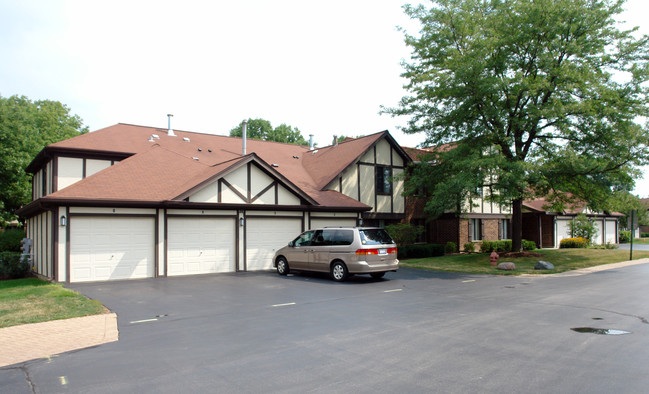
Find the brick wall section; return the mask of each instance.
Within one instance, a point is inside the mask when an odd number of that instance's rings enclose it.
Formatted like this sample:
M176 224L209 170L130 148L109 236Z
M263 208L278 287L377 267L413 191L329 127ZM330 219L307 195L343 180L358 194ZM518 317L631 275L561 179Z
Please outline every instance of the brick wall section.
M482 219L483 227L483 240L499 240L499 220L490 220Z
M460 241L458 246L460 250L464 250L464 245L469 242L469 220L467 219L460 219L459 222L459 237Z
M430 243L443 244L447 242L453 242L458 244L458 219L453 217L451 218L442 218L428 222L427 227L427 237L426 241Z

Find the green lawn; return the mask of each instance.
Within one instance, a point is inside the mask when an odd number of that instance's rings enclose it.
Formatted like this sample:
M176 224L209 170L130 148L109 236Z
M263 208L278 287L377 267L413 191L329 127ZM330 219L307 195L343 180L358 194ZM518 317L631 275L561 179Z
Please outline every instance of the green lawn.
M400 266L412 268L466 273L479 274L513 275L528 274L548 274L557 273L600 265L620 262L629 260L629 250L581 249L562 249L556 250L544 249L535 251L543 255L542 257L500 258L498 262L513 262L516 266L516 271L501 271L490 265L489 254L464 254L427 258L400 260ZM534 265L540 260L548 261L555 266L555 270L534 270ZM649 258L649 251L634 251L633 256L634 260L645 258Z
M0 281L0 328L23 324L71 318L105 313L107 311L100 302L89 299L77 292L63 287L59 284L54 284L34 278Z
M635 238L633 242L635 244L641 244L645 245L649 244L649 238Z

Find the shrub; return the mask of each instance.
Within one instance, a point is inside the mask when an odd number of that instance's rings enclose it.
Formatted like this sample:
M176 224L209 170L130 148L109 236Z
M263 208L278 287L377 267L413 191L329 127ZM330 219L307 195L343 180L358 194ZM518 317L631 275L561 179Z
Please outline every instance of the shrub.
M417 241L418 237L422 234L424 230L424 226L414 225L407 223L399 223L385 226L385 228L388 233L398 245L408 245L412 244Z
M451 254L456 252L457 250L457 245L453 242L447 242L444 247L445 253L446 254Z
M645 238L649 237L649 233L643 232L641 234L641 238Z
M631 231L629 230L623 230L625 231L620 231L619 242L622 243L629 243L630 241L631 235Z
M587 248L591 241L582 237L578 237L576 238L570 238L562 239L560 242L560 248Z
M481 252L486 253L490 253L494 251L498 253L502 253L511 252L512 248L512 240L499 240L497 241L482 241L481 246Z
M574 220L569 223L569 227L571 231L571 235L575 238L581 238L587 240L590 244L590 240L594 238L597 235L598 231L597 227L593 220L589 218L584 214L579 214Z
M618 246L615 244L609 243L605 243L607 244L591 245L590 248L597 249L618 249Z
M400 246L397 250L399 259L416 258L420 258L442 256L444 256L445 246L440 244L417 244L413 245Z
M23 230L15 229L11 229L0 233L0 252L21 252L21 242L24 237L25 239L25 233Z
M493 251L494 250L494 246L492 241L488 241L484 240L480 243L480 251L484 253L489 253Z
M472 253L475 251L475 247L474 243L470 242L464 244L464 251L468 253Z
M532 251L538 249L536 248L536 244L534 241L530 241L522 239L522 247L524 251Z
M28 273L30 272L30 265L25 259L21 259L21 253L17 252L0 252L0 277L11 279L24 277Z

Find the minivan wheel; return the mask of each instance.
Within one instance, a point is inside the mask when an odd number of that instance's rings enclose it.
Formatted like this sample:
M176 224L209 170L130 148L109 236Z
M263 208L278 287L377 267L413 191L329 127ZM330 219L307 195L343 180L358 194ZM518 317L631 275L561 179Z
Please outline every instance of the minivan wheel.
M331 276L334 281L340 282L344 281L347 277L348 276L348 272L346 267L344 263L340 262L336 262L332 264L331 269Z
M289 267L288 263L284 257L280 257L277 261L277 270L278 274L283 276L288 274L290 270Z
M374 273L370 273L371 277L375 279L382 279L385 274L385 272L372 272Z

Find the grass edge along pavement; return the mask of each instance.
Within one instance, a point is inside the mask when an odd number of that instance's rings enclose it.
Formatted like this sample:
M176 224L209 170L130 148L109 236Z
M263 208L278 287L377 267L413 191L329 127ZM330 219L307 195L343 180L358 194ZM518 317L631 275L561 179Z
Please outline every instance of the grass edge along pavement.
M108 313L109 312L98 300L92 300L73 290L65 288L60 284L52 283L36 278L26 278L0 281L0 328L26 324L65 319Z
M629 251L617 249L600 249L588 248L586 249L545 249L535 250L534 253L538 253L541 257L500 257L498 262L513 262L516 266L516 271L502 271L491 265L489 258L489 254L483 253L457 254L435 257L400 260L400 267L473 274L506 275L539 274L554 274L608 264L623 262L629 260ZM555 270L535 270L534 265L540 260L547 261L555 266ZM649 258L649 251L633 251L634 260Z

